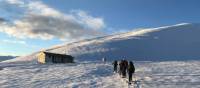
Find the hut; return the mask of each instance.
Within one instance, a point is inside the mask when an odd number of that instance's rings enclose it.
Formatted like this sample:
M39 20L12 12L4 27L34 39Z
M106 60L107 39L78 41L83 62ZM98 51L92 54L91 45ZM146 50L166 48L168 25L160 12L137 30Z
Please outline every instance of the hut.
M46 52L40 52L38 55L38 62L41 63L71 63L75 62L72 60L75 58L70 55L61 54Z

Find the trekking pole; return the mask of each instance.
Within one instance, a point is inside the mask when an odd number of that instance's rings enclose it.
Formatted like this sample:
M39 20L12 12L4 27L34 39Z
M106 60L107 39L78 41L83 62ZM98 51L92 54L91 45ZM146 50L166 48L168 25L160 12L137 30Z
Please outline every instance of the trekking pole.
M136 83L136 88L142 88L141 83L141 81L137 80Z
M134 83L134 88L142 88L141 81L137 79L135 73L134 75L135 80Z

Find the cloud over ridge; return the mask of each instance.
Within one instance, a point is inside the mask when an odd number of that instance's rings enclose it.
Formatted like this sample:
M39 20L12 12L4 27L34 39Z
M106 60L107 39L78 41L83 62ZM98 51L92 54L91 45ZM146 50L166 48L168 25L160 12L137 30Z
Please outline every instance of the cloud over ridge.
M49 39L58 38L62 40L70 40L81 39L90 37L94 36L98 36L104 34L102 31L105 27L106 26L103 18L99 17L94 17L90 15L86 12L81 10L73 10L68 12L70 13L63 13L59 11L44 4L43 2L39 1L28 1L24 2L20 0L9 0L5 1L0 1L1 2L5 3L5 5L9 5L10 6L14 5L18 7L16 9L23 9L25 13L21 14L21 13L17 15L23 16L19 19L15 19L11 21L13 22L8 22L0 23L0 32L2 32L14 37L23 39L26 38L44 39L45 40ZM15 9L15 8L11 8L11 9Z

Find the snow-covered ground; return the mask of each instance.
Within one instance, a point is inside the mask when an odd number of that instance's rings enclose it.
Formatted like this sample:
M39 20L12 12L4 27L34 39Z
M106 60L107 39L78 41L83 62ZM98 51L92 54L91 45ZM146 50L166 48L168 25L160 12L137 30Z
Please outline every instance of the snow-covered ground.
M52 88L103 88L101 87L108 88L123 88L126 86L125 83L120 83L122 82L118 81L121 78L117 77L117 75L112 73L112 69L111 65L95 62L82 62L84 63L66 64L48 64L44 65L38 64L2 64L3 70L0 71L0 84L1 88Z
M3 88L126 88L128 87L127 83L120 78L118 74L112 73L112 66L110 62L105 64L100 62L80 62L82 63L68 64L45 64L45 65L29 63L1 63L0 78L0 87ZM167 62L135 62L136 70L136 78L141 81L142 88L200 88L200 61L169 61Z

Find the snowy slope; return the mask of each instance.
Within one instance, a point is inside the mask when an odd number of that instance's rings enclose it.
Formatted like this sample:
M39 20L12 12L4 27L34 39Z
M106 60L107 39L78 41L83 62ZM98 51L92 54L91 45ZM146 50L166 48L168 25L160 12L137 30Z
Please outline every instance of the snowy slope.
M200 25L198 24L177 24L177 25L161 27L157 28L152 28L136 31L108 36L94 39L86 40L64 45L56 48L49 49L48 51L53 52L65 53L70 54L76 57L76 58L84 60L84 59L88 60L88 58L92 60L96 60L102 58L102 57L106 57L110 59L115 59L128 58L136 60L169 60L196 59L200 58L199 51L200 53L200 40L198 39L200 36Z
M70 64L47 64L43 65L39 64L29 64L25 63L21 64L0 64L0 65L4 69L0 71L0 87L3 88L128 88L127 83L117 74L112 73L112 67L111 63L104 64L100 62L80 62L82 63ZM172 61L166 62L135 62L136 70L135 76L139 81L140 79L142 88L200 88L200 61ZM134 87L129 87L132 88Z
M199 41L200 35L200 24L188 24L184 23L186 24L179 24L171 26L168 26L156 28L152 28L136 31L120 34L113 35L99 38L87 40L85 40L65 45L60 47L50 49L47 51L54 52L65 53L73 55L78 59L87 60L89 59L94 60L101 59L99 58L106 57L111 60L115 59L128 58L134 60L144 60L144 61L148 60L152 61L169 60L178 60L195 59L199 59L200 57L200 39Z
M117 75L113 75L111 65L101 63L93 62L83 62L85 63L67 64L48 64L44 65L38 64L28 64L24 63L22 64L8 64L0 65L0 67L3 67L3 70L0 70L0 87L3 88L124 88L126 87L126 83L122 83Z
M99 60L103 57L105 57L109 60L126 58L127 59L135 60L148 61L159 61L164 60L162 61L171 60L191 60L191 59L195 60L200 58L200 39L199 41L200 35L200 24L195 24L183 23L181 24L180 24L155 28L151 28L140 30L124 33L106 36L92 39L88 39L71 43L67 44L58 45L48 49L46 49L46 51L65 54L63 53L69 54L73 56L78 60ZM22 61L22 59L26 60L28 58L24 57L26 58L21 58ZM34 59L36 58L29 58L29 60ZM37 52L34 54L31 55L34 56Z

